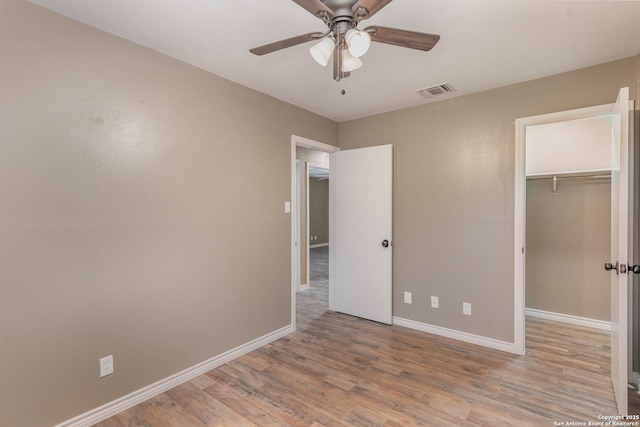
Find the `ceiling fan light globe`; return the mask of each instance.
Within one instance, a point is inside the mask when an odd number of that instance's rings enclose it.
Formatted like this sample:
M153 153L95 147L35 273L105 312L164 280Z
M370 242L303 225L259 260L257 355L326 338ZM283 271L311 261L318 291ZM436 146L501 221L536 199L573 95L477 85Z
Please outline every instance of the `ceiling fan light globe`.
M368 50L370 46L371 42L370 35L366 31L362 31L354 29L349 29L345 35L345 39L347 43L350 54L355 57L360 57L364 55Z
M313 46L309 50L311 55L317 63L323 66L327 66L328 63L335 48L335 43L332 38L326 37L320 41L320 42Z
M352 56L348 50L343 50L343 54L342 69L343 72L350 72L360 68L363 64L361 60L358 57Z

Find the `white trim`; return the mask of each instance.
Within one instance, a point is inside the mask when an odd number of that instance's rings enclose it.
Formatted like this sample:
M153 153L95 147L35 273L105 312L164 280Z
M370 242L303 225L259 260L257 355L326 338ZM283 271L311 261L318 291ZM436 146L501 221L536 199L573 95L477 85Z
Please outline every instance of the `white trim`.
M310 245L309 247L310 249L322 247L328 247L329 245L329 243L320 243L322 244Z
M313 149L330 153L339 151L338 147L316 141L295 135L291 135L291 150L290 154L291 174L291 252L292 273L291 278L291 320L292 330L296 331L296 296L298 289L298 278L299 274L296 259L298 249L296 245L296 216L299 210L296 191L298 178L296 171L296 147L299 146Z
M525 146L526 130L528 126L603 116L612 114L614 103L597 106L515 119L515 141L514 208L514 346L516 354L525 354L526 349L525 336L525 259L526 237L526 185Z
M516 136L515 147L515 175L514 198L515 202L514 217L514 348L516 353L523 355L526 353L525 333L525 317L524 313L525 305L525 258L526 236L526 179L525 156L525 145L526 127L522 119L517 119L515 123L515 132Z
M557 313L540 310L530 308L526 308L525 311L526 316L561 322L571 324L597 329L611 331L611 323L606 321L592 319L560 313Z
M289 325L207 360L143 388L83 414L59 424L54 427L88 427L93 425L175 387L226 363L289 334L293 332L293 327Z
M301 239L300 233L301 225L300 210L292 211L292 214L295 221L295 225L292 229L292 252L292 280L296 285L299 291L302 284L300 278L301 262L299 246ZM291 204L296 203L300 199L301 189L299 175L300 177L301 163L297 158L295 161L295 188L296 186L295 197L292 197Z
M300 193L299 188L299 163L296 157L296 137L292 134L291 141L291 197L291 250L292 264L291 268L292 272L291 277L291 298L290 307L291 305L290 321L295 332L296 328L296 295L298 291L300 279L300 248L300 241L299 223L297 219L300 215L298 206Z
M503 341L476 335L419 322L394 316L393 319L393 324L433 334L453 339L494 349L511 353L520 354L516 349L513 343Z
M336 190L335 183L335 155L330 155L329 158L330 169L329 171L330 175L329 182L329 242L336 243L335 220L335 194ZM335 293L332 285L331 287L332 280L335 276L335 263L336 265L335 249L329 251L329 280L328 301L329 311L335 311Z
M309 248L310 236L310 214L309 210L310 206L309 193L310 195L309 184L309 176L310 162L305 160L304 177L305 183L304 188L305 210L305 218L304 218L306 234L305 237L306 246L305 255L305 280L307 284L310 282L310 252Z
M292 140L296 145L321 151L329 153L339 151L338 147L313 140L296 135L292 135Z
M291 143L290 157L291 179L290 197L291 209L291 229L290 233L291 243L291 298L290 307L291 305L290 321L294 331L296 330L296 294L298 290L298 286L300 273L298 239L299 241L299 224L297 219L299 214L298 203L299 162L297 162L296 153L296 139L292 134Z
M635 131L634 127L635 119L635 104L633 98L629 102L629 118L628 122L629 138L628 152L629 159L633 159L630 163L628 170L629 178L629 207L630 211L629 222L629 243L628 262L633 264L632 260L638 260L638 229L636 222L637 215L635 209L637 205L636 196L636 154ZM638 386L640 383L640 373L633 371L633 342L631 339L629 343L631 347L629 352L628 363L629 381ZM633 302L634 298L629 297L628 315L628 330L630 334L634 332L633 321ZM634 284L637 284L637 276L630 280L630 286L628 295L633 295Z

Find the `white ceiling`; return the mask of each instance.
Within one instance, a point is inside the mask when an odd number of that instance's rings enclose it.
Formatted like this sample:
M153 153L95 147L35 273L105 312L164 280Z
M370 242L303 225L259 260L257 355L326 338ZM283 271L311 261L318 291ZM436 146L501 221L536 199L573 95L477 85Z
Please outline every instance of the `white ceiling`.
M236 82L339 122L430 102L417 94L416 90L448 81L456 90L454 96L476 92L640 54L640 1L446 0L395 0L370 19L362 23L361 27L373 24L436 34L442 37L430 53L376 43L363 58L364 66L339 83L333 80L331 67L322 68L309 56L308 49L313 43L308 43L259 57L248 52L250 48L313 31L323 32L326 28L321 21L290 0L31 0L36 3L83 22L186 62Z

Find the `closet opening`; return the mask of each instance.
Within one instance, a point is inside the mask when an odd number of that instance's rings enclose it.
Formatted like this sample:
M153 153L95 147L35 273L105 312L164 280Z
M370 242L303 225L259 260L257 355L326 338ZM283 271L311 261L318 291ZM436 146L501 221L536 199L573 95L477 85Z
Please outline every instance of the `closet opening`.
M610 330L610 274L602 268L603 260L610 258L611 234L611 115L528 126L526 130L525 160L526 190L525 314L530 316L606 330Z
M610 375L619 413L627 414L628 381L630 377L628 332L630 320L629 296L632 281L627 272L627 266L634 258L632 239L635 227L633 220L634 172L632 167L633 153L633 120L628 119L634 105L629 99L629 88L620 88L616 103L516 119L515 171L514 274L514 352L525 355L525 313L529 315L528 325L546 321L554 327L563 323L532 318L536 315L579 325L572 327L609 335L603 346L611 352L600 356ZM605 255L606 242L599 243L594 229L603 230L606 214L590 196L606 194L608 173L610 177L609 192L610 252ZM590 292L585 284L593 279L610 290L608 320L604 314L606 309L598 296L598 284ZM543 289L540 296L532 296L535 290L536 274L543 278L542 282L554 292L552 298ZM536 225L530 211L536 207L547 217ZM578 201L576 210L561 205L574 198ZM570 244L588 255L579 258L569 248ZM546 271L535 270L536 255ZM545 192L536 186L547 181ZM539 202L532 199L537 194L543 198ZM555 241L544 240L544 235L551 236ZM606 302L607 296L600 297Z

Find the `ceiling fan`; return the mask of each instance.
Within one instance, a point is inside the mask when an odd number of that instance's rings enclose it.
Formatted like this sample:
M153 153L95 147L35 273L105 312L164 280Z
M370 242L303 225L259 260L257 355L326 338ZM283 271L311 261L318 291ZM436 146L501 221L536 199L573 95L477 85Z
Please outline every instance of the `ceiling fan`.
M263 55L310 41L319 40L317 44L310 48L311 55L321 66L326 66L333 54L333 78L337 81L349 76L352 71L360 67L362 63L359 58L366 53L372 41L425 51L430 51L440 39L439 35L430 34L378 26L370 26L361 30L357 28L361 21L368 19L393 0L292 0L296 3L323 21L329 28L325 33L313 32L282 40L251 49L250 52L256 55Z

